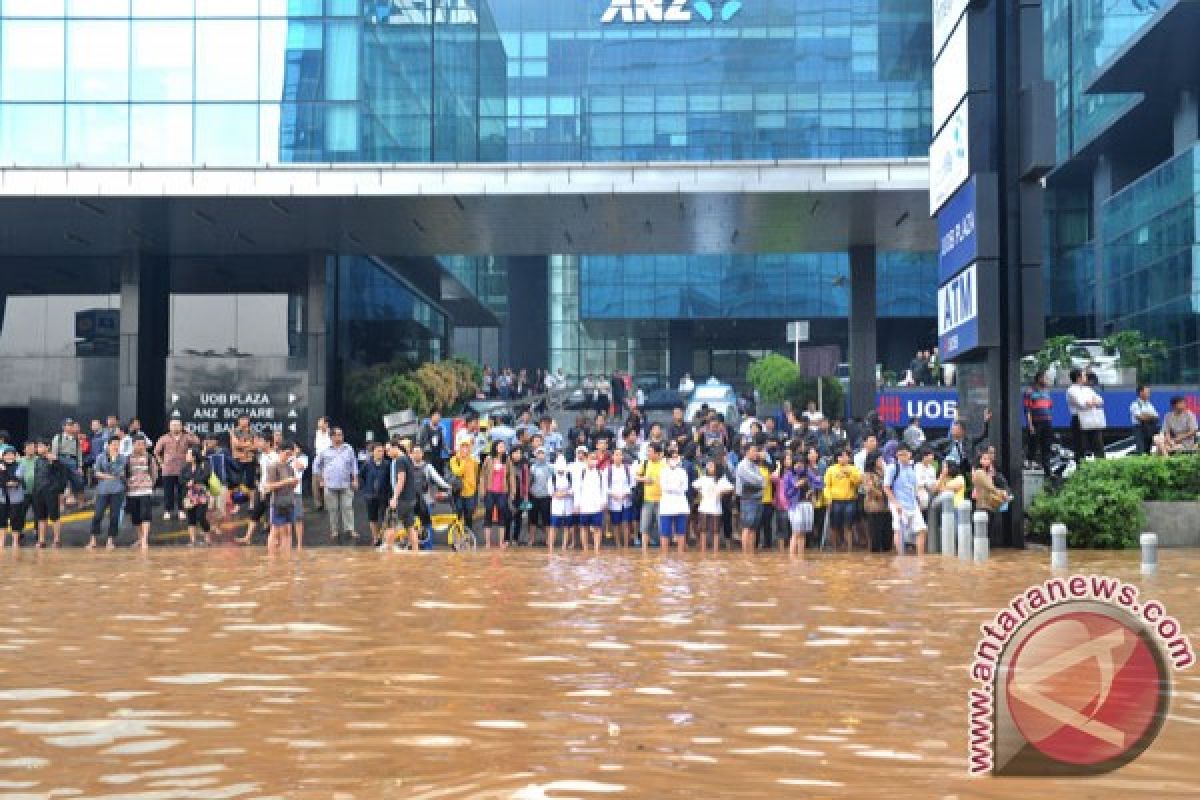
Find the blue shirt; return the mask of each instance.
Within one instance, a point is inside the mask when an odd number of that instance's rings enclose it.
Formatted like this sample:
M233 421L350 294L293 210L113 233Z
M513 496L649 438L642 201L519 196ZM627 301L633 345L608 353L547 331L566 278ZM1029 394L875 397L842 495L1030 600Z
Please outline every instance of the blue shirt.
M313 465L313 473L321 477L323 485L327 488L336 490L352 488L352 484L358 474L358 462L354 448L344 443L339 447L331 447L321 452L317 457Z
M102 479L98 481L96 490L99 495L118 495L125 492L124 474L127 461L125 456L118 454L115 459L110 460L107 452L103 452L96 458L95 465L96 471L116 476L116 478Z
M891 488L899 505L906 511L916 511L919 507L917 496L917 481L914 467L911 463L906 466L901 466L898 462L887 466L885 472L884 485Z

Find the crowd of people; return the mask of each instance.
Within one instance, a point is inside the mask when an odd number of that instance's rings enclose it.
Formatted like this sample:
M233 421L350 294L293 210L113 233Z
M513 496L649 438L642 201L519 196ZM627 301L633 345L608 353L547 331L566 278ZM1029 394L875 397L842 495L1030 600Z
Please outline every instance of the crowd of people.
M535 420L528 411L505 429L469 414L454 436L436 411L413 438L367 443L360 451L347 442L343 430L321 418L310 451L276 431L256 430L245 416L227 433L197 435L172 418L165 433L153 441L137 421L93 420L87 435L69 418L55 437L27 442L19 453L0 431L1 543L18 545L31 513L38 547L62 545L62 514L92 504L89 548L114 546L123 520L133 526L138 547L148 548L153 518L185 527L188 544L251 543L262 538L272 549L304 546L305 490L310 485L314 509L327 515L331 543L370 541L386 550L398 537L415 548L437 502L449 503L465 524L480 530L485 548L522 544L557 549L619 547L786 549L798 553L811 546L924 552L926 530L944 503L962 499L971 484L979 507L1001 514L1007 495L991 449L979 450L987 434L970 439L961 423L954 426L942 465L938 465L917 419L901 432L889 428L874 412L862 420L828 419L811 402L807 410L758 419L750 415L735 429L707 407L688 420L679 406L668 423L648 423L635 408L613 425L605 411L583 414L563 433L548 415Z
M522 545L599 551L603 546L716 550L723 548L788 550L797 554L814 545L835 549L925 553L928 528L937 526L942 508L973 494L977 508L990 512L993 536L1000 544L1000 518L1011 498L991 446L983 446L988 432L969 438L964 425L956 422L940 465L917 419L901 432L889 428L876 413L847 424L826 418L811 402L807 411L759 419L749 416L734 430L715 412L704 408L690 421L678 407L669 423L646 423L635 410L615 427L604 412L579 416L564 434L547 415L535 421L527 413L501 436L472 416L450 444L435 418L414 440L399 438L373 445L363 476L370 528L379 546L388 548L396 532L412 537L410 548L429 519L429 506L442 495L451 500L465 524L480 526L485 548ZM397 520L388 526L389 510Z

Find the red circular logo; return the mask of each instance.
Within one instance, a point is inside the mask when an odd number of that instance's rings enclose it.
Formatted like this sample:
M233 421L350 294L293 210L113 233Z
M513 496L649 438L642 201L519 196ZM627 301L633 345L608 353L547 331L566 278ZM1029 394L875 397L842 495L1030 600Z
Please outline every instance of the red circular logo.
M1097 612L1078 611L1062 614L1040 625L1023 640L1010 661L1005 688L1012 720L1026 741L1046 756L1061 763L1092 766L1138 753L1155 737L1163 713L1168 676L1144 634L1119 619Z

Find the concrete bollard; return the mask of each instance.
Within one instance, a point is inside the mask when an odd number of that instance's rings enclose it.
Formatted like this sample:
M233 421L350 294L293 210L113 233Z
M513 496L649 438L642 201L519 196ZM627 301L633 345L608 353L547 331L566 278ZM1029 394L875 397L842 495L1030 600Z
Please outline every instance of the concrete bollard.
M971 523L972 503L967 499L957 505L957 550L960 560L972 560L972 530Z
M1142 574L1153 574L1157 571L1158 559L1158 538L1156 533L1144 533L1140 535L1141 557L1141 570Z
M1051 528L1052 545L1051 550L1051 567L1054 569L1066 569L1068 565L1068 559L1067 540L1068 530L1066 526L1062 524L1053 524Z
M942 555L955 556L956 548L956 520L955 511L952 503L947 503L942 507L940 532Z
M988 560L990 543L988 529L989 513L985 511L976 511L973 516L974 533L973 550L973 557L975 562L983 562Z

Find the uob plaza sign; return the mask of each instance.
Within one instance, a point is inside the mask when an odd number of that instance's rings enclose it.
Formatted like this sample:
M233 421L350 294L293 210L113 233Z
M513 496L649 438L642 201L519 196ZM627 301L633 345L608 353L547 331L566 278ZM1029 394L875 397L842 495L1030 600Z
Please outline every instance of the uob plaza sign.
M683 23L692 22L693 12L709 23L718 18L723 22L729 22L742 8L742 0L657 0L611 0L600 21L606 24L617 22L628 23Z

